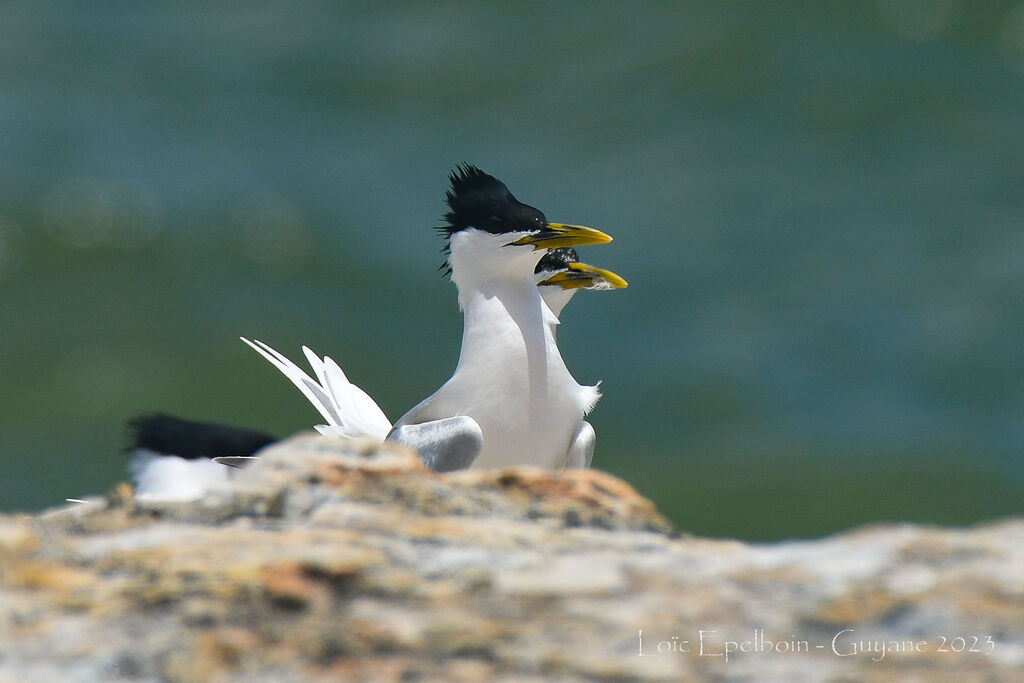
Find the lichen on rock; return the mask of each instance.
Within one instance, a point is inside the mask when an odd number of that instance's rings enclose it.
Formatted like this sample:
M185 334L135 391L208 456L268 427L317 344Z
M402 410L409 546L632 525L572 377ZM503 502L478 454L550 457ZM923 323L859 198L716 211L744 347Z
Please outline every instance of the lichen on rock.
M670 680L711 678L725 680L893 680L898 678L975 677L1009 681L1024 665L1024 521L1014 520L967 529L941 529L906 525L870 527L820 540L759 545L695 538L676 532L651 504L623 482L596 471L549 472L525 469L434 474L403 448L302 436L272 447L228 485L193 503L139 504L123 484L101 498L35 515L0 516L0 680L184 680L393 680L411 677L439 680ZM919 651L885 651L889 643L926 643ZM881 642L883 653L865 650Z

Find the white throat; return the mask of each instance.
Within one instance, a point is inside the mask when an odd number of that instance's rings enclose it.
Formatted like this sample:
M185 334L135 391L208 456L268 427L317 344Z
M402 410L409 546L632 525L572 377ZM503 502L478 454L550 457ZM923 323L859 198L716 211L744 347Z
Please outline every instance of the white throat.
M508 246L509 243L528 233L493 234L471 228L453 234L450 241L450 253L448 261L452 271L451 278L458 288L460 309L466 310L467 297L479 292L487 296L495 296L499 291L523 288L528 284L534 286L533 272L543 255L543 251L536 251L530 246Z
M525 376L528 367L530 384L544 380L536 374L547 370L549 356L554 356L561 365L561 357L549 330L558 320L543 302L532 274L543 253L526 246L505 246L519 235L496 235L470 229L453 234L449 263L452 269L452 279L458 288L460 308L464 311L464 331L459 363L455 375L463 371L471 373L485 372L496 375L508 374Z

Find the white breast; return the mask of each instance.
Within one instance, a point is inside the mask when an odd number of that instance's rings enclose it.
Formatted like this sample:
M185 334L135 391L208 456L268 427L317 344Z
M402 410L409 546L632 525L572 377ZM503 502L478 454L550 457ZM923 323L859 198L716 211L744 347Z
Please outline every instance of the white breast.
M595 402L595 388L580 386L569 373L558 351L553 332L557 320L540 301L533 283L519 293L505 292L503 297L476 294L465 301L466 324L459 364L452 378L432 396L411 412L402 422L420 422L456 415L467 415L476 420L483 434L483 451L474 463L473 468L494 468L513 465L530 465L556 469L563 465L569 445L582 423L583 416Z

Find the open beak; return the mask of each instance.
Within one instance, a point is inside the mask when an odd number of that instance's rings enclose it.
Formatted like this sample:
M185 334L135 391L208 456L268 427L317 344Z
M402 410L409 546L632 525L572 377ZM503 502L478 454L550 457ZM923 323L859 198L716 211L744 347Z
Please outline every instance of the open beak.
M624 288L629 284L622 277L610 271L581 263L570 263L566 269L560 271L551 277L539 282L537 286L550 285L557 285L567 290L576 289L593 289L598 290Z
M603 232L590 228L574 225L555 223L548 223L546 228L528 236L509 243L505 246L517 246L532 245L535 250L603 244L611 242L612 238Z

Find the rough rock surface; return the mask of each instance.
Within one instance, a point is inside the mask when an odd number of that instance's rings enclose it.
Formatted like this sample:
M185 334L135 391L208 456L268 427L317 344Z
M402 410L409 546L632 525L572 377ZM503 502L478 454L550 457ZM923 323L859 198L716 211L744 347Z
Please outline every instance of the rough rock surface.
M105 497L32 516L0 516L0 681L179 680L183 681L420 680L848 680L853 681L1024 680L1024 519L961 530L903 525L860 529L821 540L759 545L681 536L630 486L599 472L554 473L521 469L439 475L426 471L409 451L301 437L272 448L229 486L191 504L139 505L124 484Z

